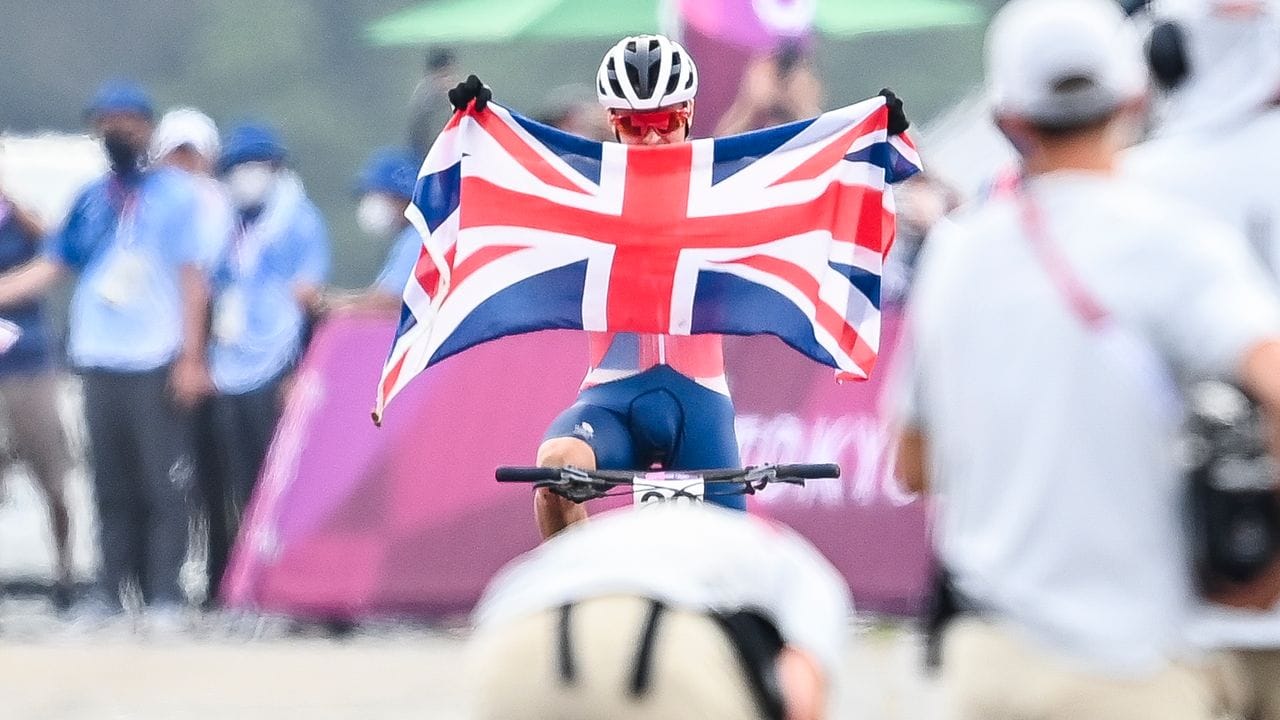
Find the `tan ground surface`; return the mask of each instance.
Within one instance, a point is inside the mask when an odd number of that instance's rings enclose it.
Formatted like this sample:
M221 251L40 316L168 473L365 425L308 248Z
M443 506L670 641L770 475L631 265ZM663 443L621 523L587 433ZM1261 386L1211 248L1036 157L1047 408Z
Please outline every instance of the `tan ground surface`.
M42 617L10 612L0 619L0 717L17 720L333 720L461 719L465 680L459 662L465 640L459 635L408 630L340 641L317 639L279 639L248 641L182 638L165 640L144 640L121 628L88 633ZM856 631L857 649L850 653L845 671L846 692L837 717L867 720L926 720L933 716L933 690L916 672L916 644L912 636L899 630Z

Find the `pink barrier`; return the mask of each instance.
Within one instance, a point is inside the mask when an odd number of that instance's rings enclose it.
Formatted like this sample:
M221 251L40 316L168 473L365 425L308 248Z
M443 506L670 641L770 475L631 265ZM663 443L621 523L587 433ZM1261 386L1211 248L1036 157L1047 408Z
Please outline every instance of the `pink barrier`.
M552 332L510 338L473 349L426 372L390 407L384 428L376 429L369 420L375 384L393 330L386 321L341 316L321 328L302 367L249 512L225 587L230 604L306 616L343 618L388 615L435 617L469 610L489 578L504 562L537 543L528 488L499 486L491 477L495 465L530 463L546 426L574 397L586 359L585 341L573 332ZM811 539L843 572L861 609L910 614L920 608L929 562L921 503L898 492L891 479L891 447L875 408L889 353L869 383L837 385L830 370L813 364L771 338L731 338L727 341L730 380L739 414L739 435L745 462L836 461L846 470L840 481L812 481L807 488L777 487L752 499L752 510L789 524ZM886 312L886 348L894 336L895 314Z

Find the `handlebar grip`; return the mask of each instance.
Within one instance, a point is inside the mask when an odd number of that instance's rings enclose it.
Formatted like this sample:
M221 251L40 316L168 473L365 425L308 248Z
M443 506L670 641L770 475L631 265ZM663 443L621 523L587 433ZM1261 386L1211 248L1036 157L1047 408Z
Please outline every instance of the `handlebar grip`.
M537 482L558 480L561 476L561 468L533 467L511 466L501 466L495 469L495 479L500 482L533 483Z
M794 464L780 465L776 466L777 475L781 478L812 479L837 478L841 477L841 469L839 465L834 463L825 463L821 464Z

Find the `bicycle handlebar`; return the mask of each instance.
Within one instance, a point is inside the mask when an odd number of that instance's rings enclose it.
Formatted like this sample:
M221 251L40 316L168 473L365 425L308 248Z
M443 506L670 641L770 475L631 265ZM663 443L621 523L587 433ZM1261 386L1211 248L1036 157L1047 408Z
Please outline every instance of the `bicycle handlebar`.
M802 480L812 479L839 478L841 473L840 465L832 463L800 464L766 465L752 468L743 468L690 471L686 474L699 477L706 482L746 482L753 470L764 469L771 470L774 477L779 480L797 479ZM557 468L502 466L495 469L495 479L500 482L534 483L559 481L569 473L584 480L624 483L643 475L643 471L591 471L574 468Z
M540 488L546 488L558 495L577 503L611 495L615 489L628 487L639 490L663 482L689 480L693 485L737 485L739 493L752 494L775 482L803 485L807 479L838 478L842 472L836 463L820 464L767 464L742 468L660 472L604 470L586 470L570 466L559 468L504 466L496 468L495 477L499 482L514 483L528 483ZM693 498L685 488L676 487L674 491L676 496Z
M501 466L495 470L495 479L500 482L537 482L558 480L561 476L561 468Z
M841 469L839 465L834 463L824 463L822 464L788 464L776 466L777 475L780 477L802 479L822 479L829 478L833 479L841 477Z

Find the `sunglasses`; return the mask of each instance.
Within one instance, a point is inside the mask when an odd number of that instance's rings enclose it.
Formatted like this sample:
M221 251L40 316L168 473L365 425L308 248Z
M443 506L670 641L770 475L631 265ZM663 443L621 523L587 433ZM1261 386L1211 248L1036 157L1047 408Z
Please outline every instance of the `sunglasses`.
M688 121L690 114L687 105L672 109L646 112L624 111L615 111L611 116L612 122L620 134L637 137L644 137L651 129L661 135L671 134L683 128Z

